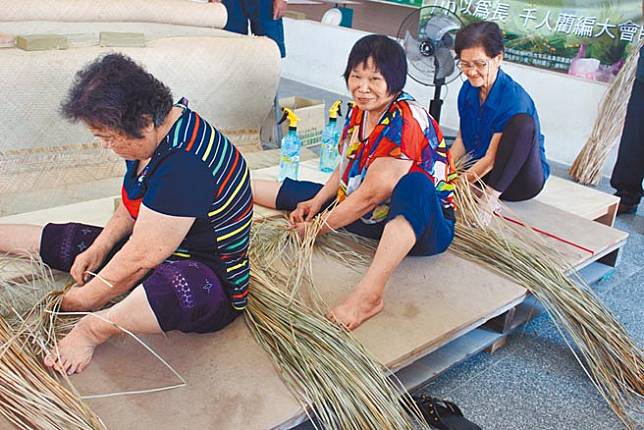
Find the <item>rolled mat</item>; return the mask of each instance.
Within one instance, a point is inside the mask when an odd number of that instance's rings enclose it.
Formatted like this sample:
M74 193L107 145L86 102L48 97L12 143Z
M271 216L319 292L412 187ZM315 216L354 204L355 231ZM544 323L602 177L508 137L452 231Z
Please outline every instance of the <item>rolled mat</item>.
M0 21L38 21L91 22L95 21L110 22L150 22L218 28L223 28L227 20L226 8L220 3L208 3L183 0L51 0L47 1L37 0L0 0Z
M81 124L70 124L58 116L59 106L72 82L75 72L102 54L117 51L126 54L141 64L156 77L171 88L175 101L184 96L190 100L190 107L229 137L243 151L259 150L259 128L272 106L278 85L280 57L277 47L270 39L259 37L244 37L227 34L223 37L175 37L147 40L144 48L106 48L95 46L52 51L25 51L15 48L2 49L3 59L0 65L0 91L7 96L0 109L3 119L0 123L0 193L15 193L59 187L121 175L123 161L96 146L93 135ZM4 214L13 212L5 199L2 205Z

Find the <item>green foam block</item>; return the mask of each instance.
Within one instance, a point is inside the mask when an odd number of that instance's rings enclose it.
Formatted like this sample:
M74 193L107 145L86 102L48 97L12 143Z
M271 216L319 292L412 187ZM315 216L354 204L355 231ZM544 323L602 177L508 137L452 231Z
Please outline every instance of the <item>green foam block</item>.
M19 35L16 39L16 44L18 48L28 51L34 51L49 50L64 49L68 49L68 41L65 36L50 34L33 34L31 35Z
M145 47L145 37L143 33L110 32L101 32L99 38L99 45L105 47Z

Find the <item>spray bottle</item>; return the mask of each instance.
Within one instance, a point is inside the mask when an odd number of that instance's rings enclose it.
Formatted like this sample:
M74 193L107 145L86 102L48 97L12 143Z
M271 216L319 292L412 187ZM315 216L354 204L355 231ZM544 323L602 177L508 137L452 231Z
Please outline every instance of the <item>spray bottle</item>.
M289 127L287 135L282 138L281 143L281 149L279 169L279 181L281 182L287 177L297 181L298 177L301 143L301 141L297 133L297 123L299 119L291 109L283 108L284 113L279 123L281 124L284 120L288 119L289 123Z
M341 109L341 100L336 100L329 110L329 121L322 133L322 142L320 150L320 171L328 173L332 172L335 170L338 160L338 150L337 148L340 135L340 131L337 126L337 120L338 114L342 116Z

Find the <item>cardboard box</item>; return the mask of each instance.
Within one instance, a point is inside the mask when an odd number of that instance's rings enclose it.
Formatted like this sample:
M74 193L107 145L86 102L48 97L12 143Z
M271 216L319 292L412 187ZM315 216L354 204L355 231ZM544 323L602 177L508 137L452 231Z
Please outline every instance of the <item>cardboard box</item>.
M280 107L290 108L300 119L297 130L301 140L303 148L321 144L322 132L325 126L327 113L324 101L295 96L279 99ZM281 146L276 135L275 121L276 116L273 108L265 120L261 130L260 137L262 142L265 147L273 148ZM282 137L288 132L288 119L281 124Z

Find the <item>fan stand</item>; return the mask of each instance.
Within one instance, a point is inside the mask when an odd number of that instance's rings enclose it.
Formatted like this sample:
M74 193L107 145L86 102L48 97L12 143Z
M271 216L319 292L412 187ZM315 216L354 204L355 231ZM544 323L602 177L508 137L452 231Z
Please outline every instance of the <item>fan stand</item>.
M445 84L445 78L435 79L434 82L435 87L434 96L429 105L429 112L431 116L435 119L438 124L440 124L440 118L442 106L444 101L441 98L442 88ZM456 138L456 135L449 135L443 134L444 138L450 147L453 142Z
M434 96L429 105L429 112L434 119L435 119L437 123L440 123L440 118L443 101L441 98L442 86L445 85L445 79L443 78L441 79L435 79L434 82L435 87Z

